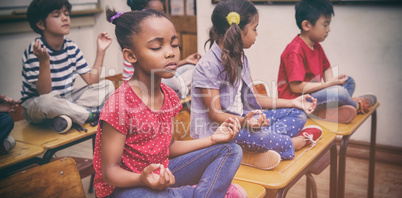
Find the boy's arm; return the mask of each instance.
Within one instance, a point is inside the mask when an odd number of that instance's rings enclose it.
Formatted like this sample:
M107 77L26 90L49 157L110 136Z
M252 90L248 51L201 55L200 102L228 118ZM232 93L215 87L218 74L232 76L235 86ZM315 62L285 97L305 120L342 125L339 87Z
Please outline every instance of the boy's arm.
M103 63L106 49L111 45L112 40L109 34L104 32L105 33L100 33L97 40L97 53L95 61L91 71L81 75L85 82L89 85L96 83L98 83L100 78L101 70Z
M39 72L38 79L36 82L37 91L39 95L47 94L51 92L52 90L52 84L50 68L50 62L49 55L47 51L46 46L41 47L41 43L39 39L37 39L33 47L33 54L36 55L39 62Z
M332 86L337 85L343 85L346 81L348 76L344 75L340 75L334 79L333 75L332 68L328 68L324 73L324 82L315 82L295 81L290 83L290 87L292 91L292 92L300 94L306 94L318 91L319 90Z

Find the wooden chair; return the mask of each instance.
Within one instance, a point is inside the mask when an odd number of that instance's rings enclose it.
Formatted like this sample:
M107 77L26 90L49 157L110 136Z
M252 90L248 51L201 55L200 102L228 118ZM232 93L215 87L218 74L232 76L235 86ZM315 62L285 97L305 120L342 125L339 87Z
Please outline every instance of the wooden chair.
M64 159L57 160L41 166L35 167L25 171L15 174L0 181L0 197L19 197L46 198L61 197L59 198L68 197L85 198L85 194L75 161L71 158L62 158Z
M52 160L57 160L61 158L52 159L55 152L62 149L80 142L80 138L81 140L88 139L92 138L94 144L94 140L96 131L96 127L91 127L88 123L83 127L90 131L86 132L79 132L72 128L71 131L65 134L58 134L54 132L50 129L46 127L30 125L21 115L23 107L19 106L16 113L9 114L12 116L15 123L15 126L11 134L17 141L17 149L19 144L30 145L30 147L37 146L42 147L42 153L44 148L46 151L41 162L42 163L46 163ZM81 178L84 178L91 175L91 179L90 186L88 191L91 193L93 192L93 182L95 171L93 167L93 160L90 158L84 158L80 157L68 156L74 159L77 165ZM38 160L32 162L38 163ZM25 163L27 165L31 164ZM23 170L24 168L21 166Z

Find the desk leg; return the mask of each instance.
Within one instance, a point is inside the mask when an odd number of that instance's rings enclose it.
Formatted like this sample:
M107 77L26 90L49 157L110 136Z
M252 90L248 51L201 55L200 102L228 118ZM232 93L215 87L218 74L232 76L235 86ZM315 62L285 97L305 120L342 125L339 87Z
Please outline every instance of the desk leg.
M335 142L334 144L331 148L330 153L330 198L336 198L337 196L337 176L338 178L337 171L337 147Z
M266 189L266 193L265 198L276 198L277 197L278 189Z
M339 153L339 166L338 185L338 197L340 198L344 198L345 194L345 178L346 160L346 152L348 143L350 136L351 135L345 135L347 136L343 136L341 141Z
M369 165L369 171L368 190L368 196L369 198L373 198L374 196L374 189L375 163L375 154L376 138L377 118L376 111L374 111L372 115L371 130L370 150Z

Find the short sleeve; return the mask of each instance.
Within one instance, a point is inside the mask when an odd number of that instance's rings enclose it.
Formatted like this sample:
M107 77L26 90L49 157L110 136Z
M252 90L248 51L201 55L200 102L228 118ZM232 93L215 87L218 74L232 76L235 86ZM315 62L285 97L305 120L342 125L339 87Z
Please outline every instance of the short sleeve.
M299 54L295 52L291 52L293 53L289 53L287 57L284 62L287 76L289 84L290 82L299 81L303 81L305 76L305 70L303 61L303 57Z
M90 70L90 69L84 56L82 52L76 44L71 41L68 42L70 46L69 45L68 50L73 50L72 54L74 55L75 61L76 72L81 75L89 72Z
M323 52L323 56L322 55L323 59L323 70L324 72L331 67L330 64L329 60L327 58L325 53L324 52L325 51L321 51Z
M221 66L217 63L216 63L209 61L200 61L196 66L194 73L193 72L192 85L190 86L197 88L198 88L219 89L223 79L220 79L220 75L223 68L220 69Z
M129 116L124 107L128 105L125 104L125 94L122 92L117 92L109 97L103 108L99 119L102 121L109 123L110 125L123 134L126 135L128 134L129 124L130 121Z

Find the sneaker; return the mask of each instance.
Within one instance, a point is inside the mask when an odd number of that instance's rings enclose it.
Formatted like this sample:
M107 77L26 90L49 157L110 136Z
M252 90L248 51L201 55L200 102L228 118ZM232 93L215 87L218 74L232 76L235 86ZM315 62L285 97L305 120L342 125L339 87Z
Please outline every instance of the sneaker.
M72 119L65 115L61 115L52 119L50 123L50 127L55 131L60 134L66 133L67 132L71 129L72 125Z
M319 110L315 112L314 111L314 115L318 117L318 118L326 121L335 122L339 123L344 124L350 123L356 116L357 114L356 110L353 106L349 105L344 105L337 108L332 108Z
M223 197L226 198L246 198L248 197L246 192L240 185L233 183L232 182L228 189L225 196Z
M363 95L356 98L351 98L357 103L358 107L357 112L363 114L369 112L371 107L377 102L377 99L375 95L369 94L365 94L367 95Z
M98 125L100 113L92 113L92 117L87 120L86 122L88 122L91 126L95 126Z
M10 152L16 145L16 141L15 140L12 136L8 136L8 138L7 136L1 144L0 142L0 154L6 154Z
M322 134L322 128L316 125L310 125L305 127L304 127L301 131L298 136L302 136L304 137L306 142L305 146L307 146L311 144L315 145L318 139L321 138Z
M87 109L92 115L93 116L87 119L89 120L85 121L91 125L91 126L95 126L98 125L99 119L100 114L103 107L103 104L102 106L90 108Z
M260 169L265 170L269 170L274 168L280 163L281 159L281 157L279 153L273 150L268 150L268 151L261 153L257 153L245 152L243 153L242 164Z

